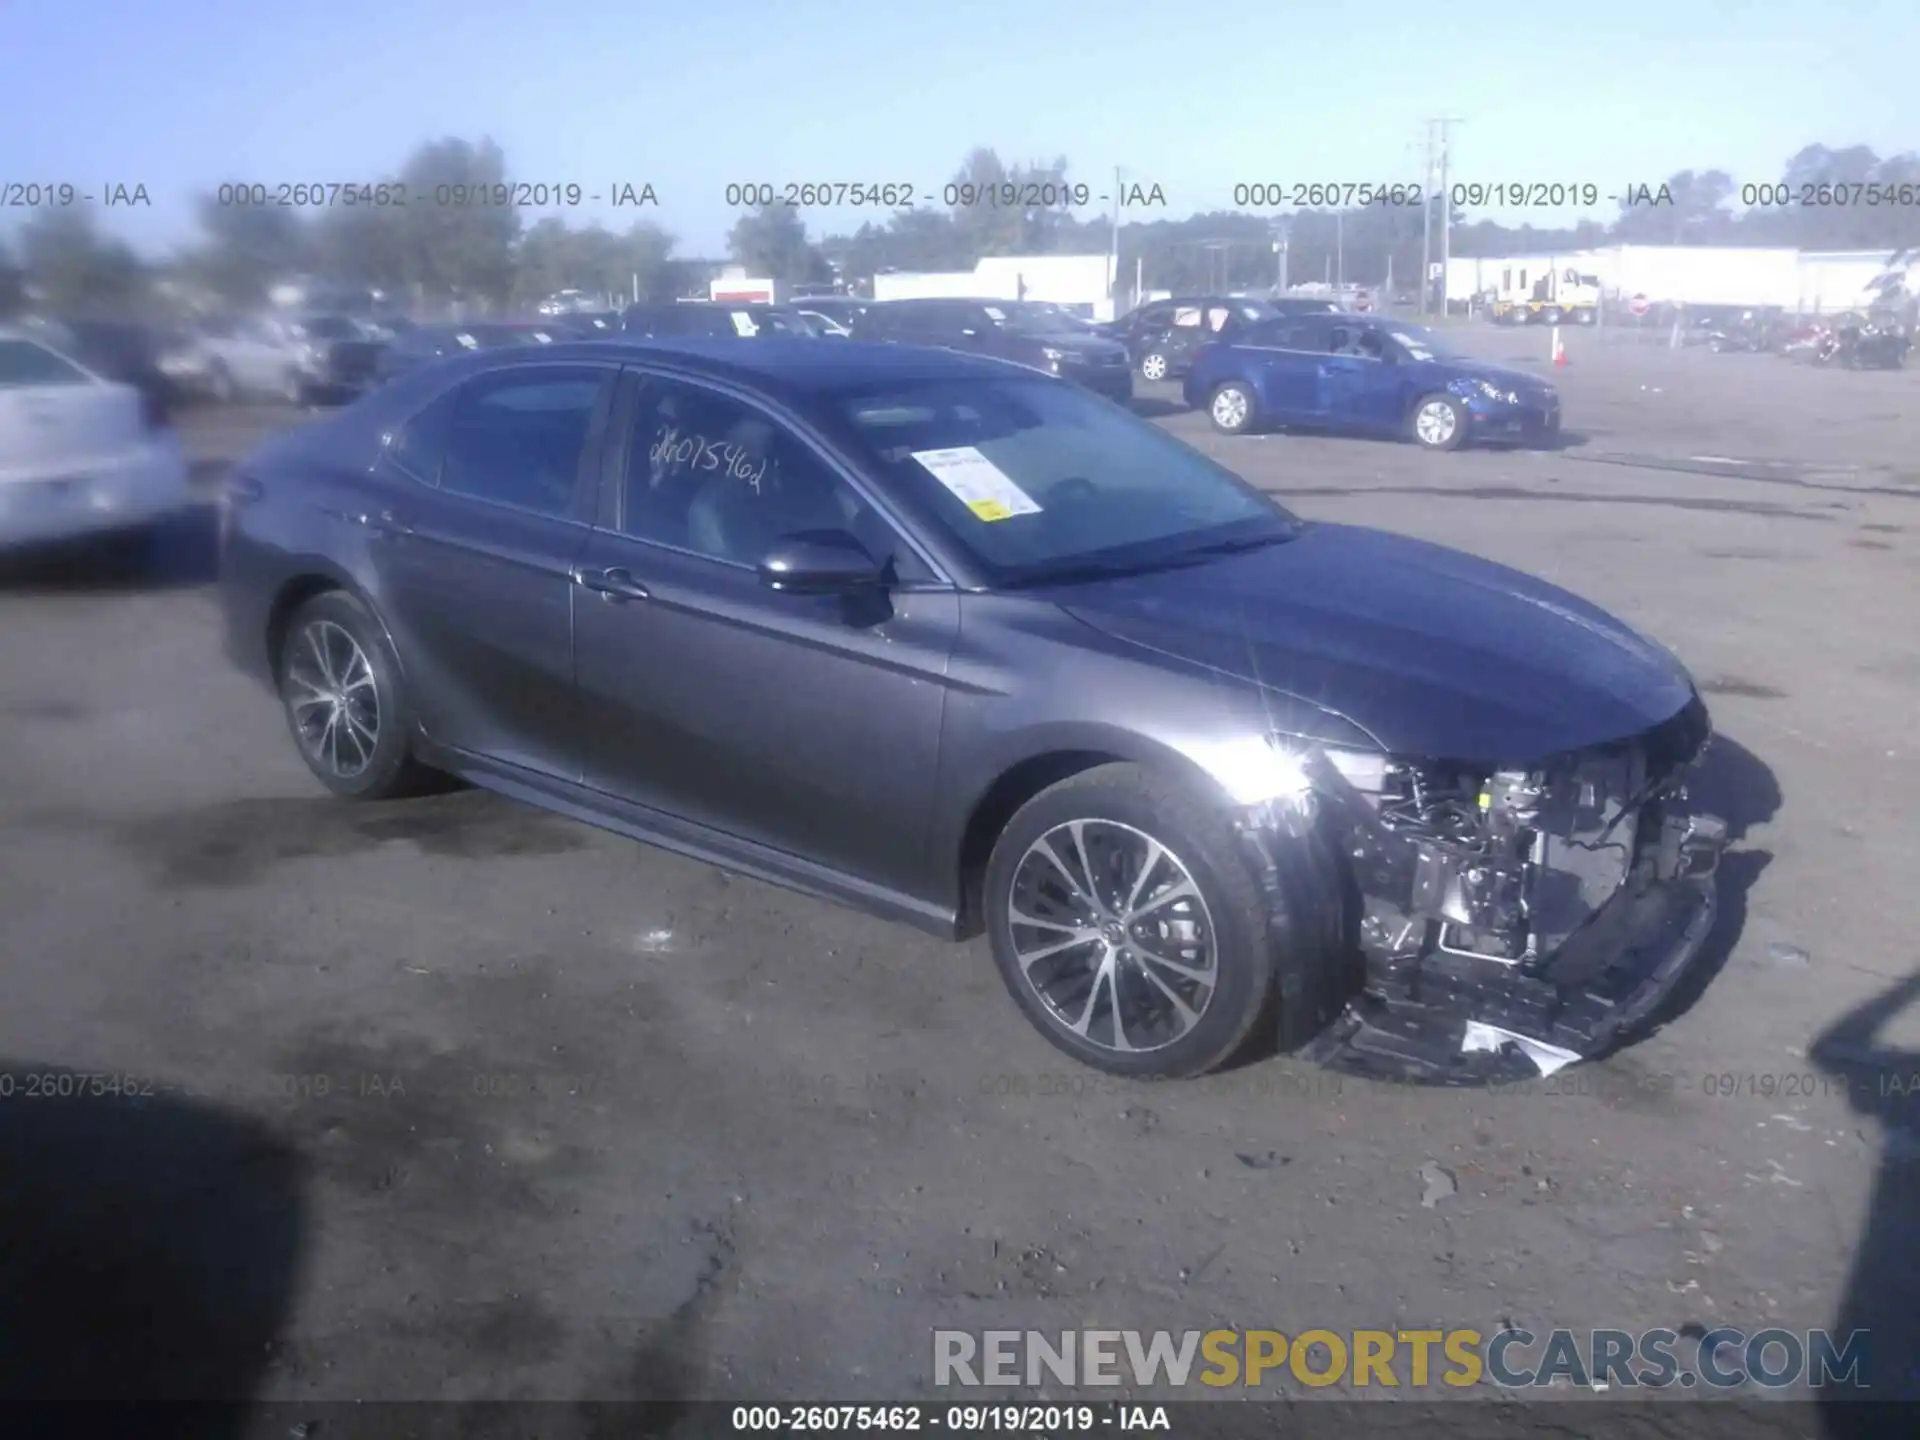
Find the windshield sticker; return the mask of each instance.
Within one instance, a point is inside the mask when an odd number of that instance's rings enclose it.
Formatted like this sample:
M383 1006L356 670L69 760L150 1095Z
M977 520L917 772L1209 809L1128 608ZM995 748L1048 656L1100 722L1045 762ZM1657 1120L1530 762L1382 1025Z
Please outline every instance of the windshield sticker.
M755 455L737 443L715 441L703 435L684 434L675 427L663 431L649 451L649 459L657 471L679 468L726 474L730 478L742 481L759 494L768 468L768 457Z
M743 312L732 312L731 319L736 333L743 338L750 338L758 333L758 327L751 315Z
M1007 317L1004 311L996 307L988 306L983 308L987 316L997 323L1006 321Z
M472 334L462 332L455 336L456 340L464 349L478 349L478 342Z
M1040 513L1042 508L990 460L973 446L912 452L913 457L980 519L987 522L1003 521L1017 516Z
M1425 361L1435 358L1434 353L1418 340L1411 336L1398 332L1390 332L1393 338L1406 348L1416 360Z

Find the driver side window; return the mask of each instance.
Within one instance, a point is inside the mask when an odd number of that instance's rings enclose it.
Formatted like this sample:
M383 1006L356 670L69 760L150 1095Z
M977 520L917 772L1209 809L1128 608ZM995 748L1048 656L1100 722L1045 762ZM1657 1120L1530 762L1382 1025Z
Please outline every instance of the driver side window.
M781 538L803 531L837 531L852 534L877 560L893 559L900 580L926 579L930 575L882 517L805 442L768 414L735 397L681 381L655 378L644 383L630 436L618 527L624 535L737 566L756 567Z

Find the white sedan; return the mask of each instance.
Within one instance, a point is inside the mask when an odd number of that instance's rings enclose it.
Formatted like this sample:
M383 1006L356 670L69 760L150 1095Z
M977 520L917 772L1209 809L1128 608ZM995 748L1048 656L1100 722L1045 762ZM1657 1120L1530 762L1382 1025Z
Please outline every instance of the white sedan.
M137 536L186 506L188 471L177 437L139 387L107 379L34 334L0 327L0 549L46 544L96 536Z

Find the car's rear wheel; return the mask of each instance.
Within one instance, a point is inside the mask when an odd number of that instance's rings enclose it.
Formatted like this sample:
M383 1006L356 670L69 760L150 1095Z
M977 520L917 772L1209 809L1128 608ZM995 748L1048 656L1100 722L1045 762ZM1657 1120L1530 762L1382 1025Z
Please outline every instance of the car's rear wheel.
M1109 764L1069 778L1040 793L1018 811L997 840L984 880L985 918L997 965L1011 994L1028 1018L1054 1046L1093 1068L1139 1078L1190 1077L1215 1069L1238 1053L1276 995L1276 977L1325 968L1314 915L1337 899L1298 891L1279 945L1263 891L1226 813L1183 786L1133 764ZM1305 998L1323 986L1288 984L1301 1008L1283 1013L1280 1036L1287 1047L1304 1043L1331 1015Z
M1218 386L1212 393L1208 402L1208 415L1215 429L1226 434L1242 434L1252 429L1257 420L1257 405L1251 389L1242 382L1232 381Z
M1595 323L1596 313L1592 308L1582 308L1575 312L1574 318L1576 323L1582 325L1591 325Z
M1151 382L1158 382L1166 380L1170 372L1170 363L1166 355L1157 351L1149 351L1139 362L1138 371L1142 379Z
M356 799L383 799L416 792L429 775L411 754L412 717L398 664L375 617L362 602L341 590L320 595L300 608L286 628L277 658L278 686L287 720L300 754L317 779L336 795Z
M1425 449L1440 451L1455 450L1465 443L1468 433L1468 417L1465 405L1455 397L1442 394L1424 396L1414 404L1409 424L1409 433L1414 442Z

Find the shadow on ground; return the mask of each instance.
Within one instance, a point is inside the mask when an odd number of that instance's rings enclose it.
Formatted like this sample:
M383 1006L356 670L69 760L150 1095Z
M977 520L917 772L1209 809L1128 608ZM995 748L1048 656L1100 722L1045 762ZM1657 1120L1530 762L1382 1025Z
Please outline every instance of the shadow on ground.
M1716 876L1718 915L1715 926L1678 986L1649 1023L1653 1029L1679 1018L1696 1004L1723 970L1745 928L1751 891L1774 857L1769 850L1744 848L1749 831L1774 819L1784 798L1772 768L1744 746L1723 733L1716 734L1688 786L1689 802L1696 809L1722 817L1728 826L1728 846Z
M1822 1393L1825 1433L1839 1440L1920 1433L1913 1422L1920 1418L1920 1049L1889 1044L1879 1037L1890 1022L1920 998L1920 972L1897 983L1841 1016L1815 1039L1807 1054L1824 1073L1843 1083L1855 1112L1882 1125L1882 1155L1860 1241L1831 1331L1838 1345L1853 1332L1867 1332L1864 1381L1871 1403L1850 1403L1860 1392L1841 1388Z
M170 1401L168 1410L143 1413L137 1434L236 1437L290 1309L306 1226L304 1168L294 1153L254 1121L199 1103L152 1093L152 1083L131 1077L89 1076L37 1065L0 1062L0 1318L0 1397L17 1423L23 1405L144 1405ZM57 1427L10 1424L12 1434L80 1433L68 1412Z

